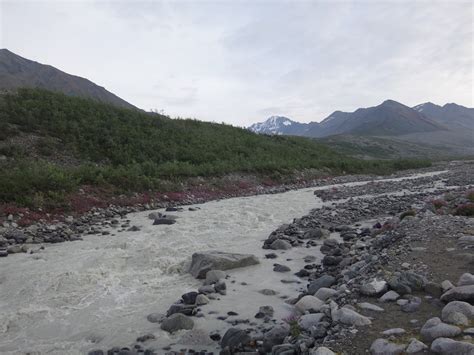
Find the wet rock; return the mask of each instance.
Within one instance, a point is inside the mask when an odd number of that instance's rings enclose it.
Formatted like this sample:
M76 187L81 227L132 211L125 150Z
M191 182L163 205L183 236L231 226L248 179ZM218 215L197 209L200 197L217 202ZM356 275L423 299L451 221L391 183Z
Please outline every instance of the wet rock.
M402 354L404 351L406 346L404 345L397 344L390 342L389 341L385 339L380 338L375 340L372 344L370 348L370 353L373 355L393 355Z
M408 346L405 351L406 351L407 354L414 354L419 353L429 348L428 347L428 346L423 343L415 338L411 338Z
M318 312L324 304L324 302L317 298L313 296L309 295L303 297L295 304L295 308L301 313L306 313L304 312L311 311Z
M165 315L160 313L152 313L147 316L147 320L152 323L158 323L163 319L165 318Z
M183 329L187 329L188 330L193 328L194 326L194 321L190 318L180 313L175 313L168 317L163 320L161 324L161 329L171 333L175 331Z
M433 341L431 345L431 351L438 354L445 355L451 355L455 354L460 355L470 355L474 354L474 344L466 342L457 341L447 338L440 337Z
M228 253L216 251L211 251L205 252L194 253L192 256L192 262L189 271L195 278L205 278L208 271L213 270L226 270L249 266L259 264L258 258L253 255L247 254Z
M136 339L137 342L147 342L145 341L156 339L155 335L151 334L147 334L142 336L141 336Z
M470 273L464 273L459 279L457 285L458 286L474 285L474 275Z
M196 311L194 305L190 305L180 304L179 303L171 305L167 312L167 316L170 316L174 314L178 313L189 316L195 315Z
M374 279L372 281L361 286L360 291L363 295L370 296L376 296L385 292L386 291L388 286L386 281L382 280L378 280Z
M258 292L264 295L269 296L273 296L278 294L278 292L271 289L261 289L263 290L259 290Z
M189 305L193 305L196 303L196 299L198 295L198 292L193 292L195 291L184 294L181 296L183 300L184 304Z
M319 239L323 237L324 235L324 233L322 229L320 228L314 228L304 233L303 238L304 239Z
M276 345L272 347L271 351L271 355L296 355L297 353L296 346L291 344L282 344L280 345Z
M437 316L428 320L423 326L420 332L423 339L430 342L437 338L444 337L454 337L461 334L461 329L455 326L450 325L442 322Z
M334 284L336 280L333 276L326 274L313 281L311 281L308 287L308 293L314 295L319 289L324 287L328 288Z
M325 266L335 266L339 264L342 260L342 257L340 256L336 256L326 255L322 260L322 264Z
M211 294L216 292L214 286L212 285L205 285L198 288L198 292L204 294Z
M308 331L314 326L315 326L322 321L321 320L326 316L322 313L315 313L311 314L306 314L301 316L298 321L299 326L304 330Z
M205 281L204 284L207 285L209 285L214 284L220 280L225 279L227 275L224 271L218 270L211 270L206 273Z
M162 218L163 215L159 212L151 212L150 214L149 212L148 218L152 220L154 220Z
M219 293L225 295L226 291L226 283L224 281L220 280L214 285L215 291Z
M467 326L470 322L474 320L474 306L473 306L466 302L458 301L452 301L445 306L442 311L442 315L441 317L444 322L457 325L463 325Z
M274 327L265 333L263 335L263 349L268 352L271 351L274 346L282 344L286 336L287 337L289 333L289 327L285 325L279 325Z
M137 226L133 226L128 229L126 230L129 231L133 232L140 231L140 228Z
M208 304L210 301L208 297L207 298L204 294L200 294L196 297L195 304L199 306Z
M275 253L268 253L270 254L265 254L265 258L270 259L274 259L278 257Z
M88 355L105 355L104 351L99 349L100 350L93 350L88 352Z
M278 272L284 273L282 272L288 272L292 270L287 266L279 264L274 264L274 266L273 271Z
M412 272L398 272L393 275L388 281L390 288L401 294L409 294L415 291L422 291L427 282L426 278L422 276Z
M259 319L260 318L271 317L269 318L273 317L274 313L274 310L272 306L260 306L259 309L258 313L255 316L255 318Z
M162 217L162 218L155 219L153 225L171 225L176 223L176 221L175 219L167 218Z
M441 300L445 302L456 301L454 300L463 301L474 303L474 285L466 285L464 286L458 286L451 289L446 292L441 296Z
M214 344L214 343L209 334L206 330L202 329L193 329L183 334L183 336L179 339L178 343L181 344L186 345L205 346L209 346Z
M393 302L400 298L400 295L396 292L392 290L387 292L378 299L382 302Z
M277 250L288 250L292 248L292 246L288 241L281 239L277 239L277 240L273 242L270 246L270 249Z
M330 288L322 287L314 294L314 296L323 301L325 301L334 296L338 294L339 293L335 290Z
M221 347L224 348L228 348L232 349L248 344L251 340L250 336L244 331L240 329L235 328L231 328L226 331L226 332L222 338L221 343Z

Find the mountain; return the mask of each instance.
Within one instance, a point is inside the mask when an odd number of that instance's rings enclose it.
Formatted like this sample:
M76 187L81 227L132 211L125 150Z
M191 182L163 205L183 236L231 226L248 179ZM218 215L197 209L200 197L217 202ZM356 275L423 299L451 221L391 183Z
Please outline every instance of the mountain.
M86 79L76 76L68 74L49 65L45 65L22 57L6 49L0 49L0 90L12 90L23 87L36 88L40 88L63 93L70 96L76 96L95 99L102 102L112 104L119 107L130 108L136 108L134 106L114 94Z
M254 124L249 127L250 130L256 133L264 134L281 135L304 135L306 125L292 120L286 117L282 116L270 116L266 121Z
M474 130L474 108L468 108L454 103L450 103L440 106L429 102L414 106L413 109L423 114L430 119L451 129L466 129Z

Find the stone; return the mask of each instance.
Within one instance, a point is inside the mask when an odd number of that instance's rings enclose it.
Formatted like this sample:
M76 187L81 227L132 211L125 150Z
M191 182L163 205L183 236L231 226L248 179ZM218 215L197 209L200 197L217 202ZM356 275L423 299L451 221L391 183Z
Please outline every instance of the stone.
M264 295L269 296L277 295L278 293L278 292L271 289L261 289L263 290L259 290L258 292Z
M386 291L388 286L386 281L382 280L378 280L374 279L374 280L361 286L360 291L363 295L370 296L376 296L381 294L385 292Z
M324 234L322 229L320 228L314 228L304 233L303 238L304 239L318 239L322 238Z
M301 313L306 313L304 312L311 311L318 312L324 304L325 303L316 297L309 295L303 297L295 304L295 308Z
M210 301L208 297L203 294L199 294L196 298L195 302L196 304L196 305L200 306L208 304Z
M461 301L465 301L470 303L474 303L474 285L467 285L463 286L458 286L451 289L446 292L441 296L441 300L445 302L448 302L456 300Z
M193 329L183 334L183 336L179 339L178 343L181 344L185 345L204 346L209 346L214 344L213 340L211 339L210 335L206 330L202 329Z
M309 354L312 355L337 355L333 351L326 347L319 347L316 349L312 349Z
M157 218L159 219L155 219L153 225L171 225L176 223L176 221L175 219L167 218Z
M325 274L317 279L310 282L308 286L308 293L313 295L321 288L326 287L326 288L331 286L335 283L336 279L333 276Z
M179 313L190 316L195 315L196 311L194 305L186 305L182 303L175 303L170 306L167 312L166 316L168 317L172 315L172 314Z
M412 298L408 300L408 302L401 305L401 310L404 312L408 313L412 313L417 312L421 305L421 299L418 297L412 297Z
M150 214L149 212L148 218L152 220L160 219L163 215L159 212L151 212Z
M422 291L427 281L425 277L415 273L406 271L407 272L397 272L389 279L388 283L391 289L401 294L409 294L415 291Z
M205 285L198 288L198 292L204 294L211 294L216 292L214 286L212 285Z
M223 295L227 294L226 293L226 288L227 290L226 284L223 280L219 280L214 286L214 287L216 291L217 292Z
M147 342L145 341L156 339L155 335L154 335L150 333L151 334L148 334L141 336L136 339L137 342Z
M457 286L463 286L470 285L474 285L474 275L470 273L465 273L463 274L462 274L458 281Z
M175 313L168 317L163 320L161 324L161 329L166 331L170 333L180 330L184 329L188 330L193 328L194 326L194 321L190 318L180 313Z
M366 302L361 302L363 303L358 303L357 306L362 309L367 310L378 312L383 312L384 310L384 309L376 305Z
M164 317L165 319L165 315L160 313L152 313L147 316L147 320L152 323L159 323Z
M458 335L462 332L460 328L455 326L450 325L442 322L438 317L435 317L430 319L425 323L421 329L420 333L422 338L427 341L430 342L437 338L444 337L454 337Z
M234 349L234 348L248 344L251 340L250 336L244 331L240 329L235 328L231 328L226 331L226 332L222 338L221 343L221 347L223 348L227 348Z
M384 302L393 302L397 300L400 296L398 293L392 290L391 290L387 292L379 298L379 301Z
M423 343L415 338L411 338L408 346L405 351L406 351L407 354L414 354L419 353L429 348L428 347L428 346Z
M298 325L304 330L308 331L314 326L315 326L322 321L321 320L326 316L322 313L315 313L311 314L306 314L301 316L298 320Z
M297 355L296 346L288 343L284 344L282 344L273 346L271 350L271 355ZM255 352L255 353L251 352L253 353L239 353L239 355L255 355L259 354Z
M388 336L396 336L400 335L405 334L406 331L402 328L391 328L393 329L388 329L380 333L383 335Z
M225 279L227 275L224 271L218 270L211 270L206 273L204 285L209 285L214 284L220 280Z
M444 293L445 292L446 292L451 289L455 287L449 280L443 280L445 281L441 282L441 287Z
M404 345L397 344L390 342L389 341L385 339L380 338L375 340L372 344L370 348L370 353L373 355L393 355L402 354L404 351L406 346Z
M339 293L337 292L339 291L330 288L322 287L314 294L314 296L323 301L325 301L334 296Z
M244 267L259 264L259 260L256 256L249 254L228 253L216 251L210 251L208 252L200 252L192 254L192 260L189 272L195 277L199 279L201 278L205 278L208 271L213 270L226 270Z
M443 290L440 284L433 282L427 282L424 288L425 292L434 297L438 298L442 295L443 291Z
M370 319L364 316L349 308L345 307L338 309L337 304L331 300L331 316L334 321L342 323L347 325L362 326L368 325L372 323Z
M286 325L277 325L265 333L263 335L263 349L268 352L271 351L274 346L282 344L284 340L289 334L289 327Z
M288 272L292 270L287 266L279 264L274 264L274 266L273 271L278 272Z
M255 316L255 318L258 318L273 317L274 313L274 310L272 306L263 306L259 307L259 310Z
M474 306L473 306L466 302L458 301L452 301L446 305L443 309L441 318L444 322L457 325L462 325L466 326L469 325L470 321L474 320Z
M198 295L198 292L192 291L194 292L189 292L182 295L181 297L183 300L184 304L189 305L193 305L196 303L196 299Z
M431 345L431 351L438 354L445 355L474 355L474 344L466 342L457 341L448 338L440 337L433 341Z
M277 239L270 245L270 249L277 250L288 250L292 248L292 246L288 241L281 239Z

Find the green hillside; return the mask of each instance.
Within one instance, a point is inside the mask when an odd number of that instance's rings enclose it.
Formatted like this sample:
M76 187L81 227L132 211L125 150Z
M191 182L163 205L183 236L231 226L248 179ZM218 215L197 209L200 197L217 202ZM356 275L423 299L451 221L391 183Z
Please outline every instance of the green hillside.
M21 89L14 93L6 93L0 96L0 154L8 157L0 163L0 201L6 202L11 201L27 205L32 203L33 196L40 194L42 199L54 199L84 184L114 187L119 191L138 191L162 189L164 180L181 180L194 176L218 176L234 172L258 174L288 173L309 168L327 168L336 173L379 172L428 164L420 161L361 161L335 152L324 145L305 138L257 135L246 130L222 124L207 123L189 119L171 119L165 116L120 108L87 99L73 97L38 89Z

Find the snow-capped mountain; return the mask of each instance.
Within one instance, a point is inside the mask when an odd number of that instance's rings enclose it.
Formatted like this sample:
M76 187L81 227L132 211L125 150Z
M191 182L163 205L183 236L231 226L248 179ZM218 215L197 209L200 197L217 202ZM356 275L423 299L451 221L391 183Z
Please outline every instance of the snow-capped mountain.
M266 121L253 124L248 129L256 133L262 134L281 135L302 135L302 131L305 124L300 123L283 116L270 116Z

